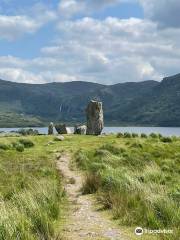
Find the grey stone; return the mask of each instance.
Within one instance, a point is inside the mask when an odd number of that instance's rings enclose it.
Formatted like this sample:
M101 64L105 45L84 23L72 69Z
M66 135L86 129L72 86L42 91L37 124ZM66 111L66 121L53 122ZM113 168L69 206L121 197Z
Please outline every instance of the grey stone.
M63 141L65 139L64 136L60 135L62 136L57 136L53 139L56 141Z
M52 122L49 124L48 131L48 135L53 135L54 133L54 124Z
M95 101L91 100L87 107L86 111L87 117L87 130L86 134L89 135L100 135L102 131L104 126L103 113L102 102Z
M85 135L87 130L87 127L84 125L76 125L74 128L74 134Z
M66 127L67 133L67 134L71 134L72 132L70 128L68 127Z
M67 129L66 124L57 124L56 123L55 128L59 135L60 134L68 134L68 130Z
M47 143L47 145L51 145L56 144L52 141L51 141Z

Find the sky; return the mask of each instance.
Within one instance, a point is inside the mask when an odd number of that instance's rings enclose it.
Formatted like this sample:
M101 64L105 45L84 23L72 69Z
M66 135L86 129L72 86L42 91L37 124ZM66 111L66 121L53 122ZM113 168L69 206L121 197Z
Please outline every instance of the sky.
M33 83L65 82L74 81L85 81L96 82L102 84L114 84L124 82L136 82L153 79L159 81L164 77L180 73L180 0L174 0L65 0L0 0L0 79L16 82Z

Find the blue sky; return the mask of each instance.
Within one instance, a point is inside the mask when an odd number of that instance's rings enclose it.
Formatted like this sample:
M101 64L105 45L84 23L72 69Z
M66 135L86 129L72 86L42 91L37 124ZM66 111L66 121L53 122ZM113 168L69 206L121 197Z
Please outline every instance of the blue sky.
M8 41L5 39L0 39L0 50L1 54L6 55L13 55L18 57L22 57L29 58L36 57L40 54L40 50L42 46L48 45L53 39L53 35L55 35L55 27L54 23L49 23L43 27L33 35L25 35L17 41ZM129 2L131 3L124 2L117 5L106 8L101 9L90 13L87 15L97 19L104 19L110 16L119 18L123 19L127 19L131 17L143 18L143 10L140 4ZM2 7L1 14L6 14L10 16L16 14L19 12L23 14L27 12L31 9L33 5L40 3L46 4L50 9L55 10L59 2L58 0L51 1L47 0L42 1L32 0L29 1L25 0L8 0L2 3ZM86 16L86 13L81 13L74 16L73 15L73 19L80 19Z
M129 81L141 81L151 79L160 80L165 76L178 73L180 64L180 47L179 43L180 31L180 19L179 15L180 5L178 0L162 0L158 2L154 0L55 0L20 0L1 0L0 5L0 78L12 81L32 83L43 83L57 81L90 81L108 84Z
M47 45L51 42L53 34L54 34L54 26L51 24L46 25L48 26L43 26L39 31L32 35L26 35L26 34L17 40L13 41L8 41L5 39L1 39L0 42L0 51L1 55L12 55L18 57L26 58L30 58L37 57L40 53L40 51L41 47Z
M143 18L144 16L144 14L142 6L137 2L136 3L130 2L131 3L126 2L124 3L119 3L118 5L109 7L97 12L98 13L93 14L93 17L103 19L109 16L115 17L123 19L127 19L131 17L139 18Z

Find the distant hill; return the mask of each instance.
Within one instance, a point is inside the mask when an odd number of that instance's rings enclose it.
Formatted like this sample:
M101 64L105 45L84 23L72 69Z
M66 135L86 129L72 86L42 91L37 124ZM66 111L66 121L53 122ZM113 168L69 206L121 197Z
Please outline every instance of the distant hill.
M12 127L39 126L46 125L49 121L59 122L76 123L85 122L85 107L90 99L97 99L103 101L106 124L117 125L140 125L163 126L180 126L180 74L166 78L159 82L151 80L150 81L138 82L121 83L113 85L103 85L95 83L85 82L52 83L44 84L29 84L17 83L1 80L0 81L0 127Z

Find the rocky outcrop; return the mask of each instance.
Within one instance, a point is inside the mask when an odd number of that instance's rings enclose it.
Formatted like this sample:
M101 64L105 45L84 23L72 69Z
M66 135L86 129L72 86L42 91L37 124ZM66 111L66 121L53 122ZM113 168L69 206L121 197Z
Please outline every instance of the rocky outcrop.
M74 134L85 135L87 130L87 127L84 125L76 125L74 128Z
M56 123L55 128L59 135L60 134L68 134L68 130L66 126L66 124L57 124Z
M103 113L102 102L95 101L91 100L87 107L86 111L87 117L87 135L100 135L102 131L104 126Z
M54 133L54 124L52 122L49 124L48 131L48 135L53 135Z

